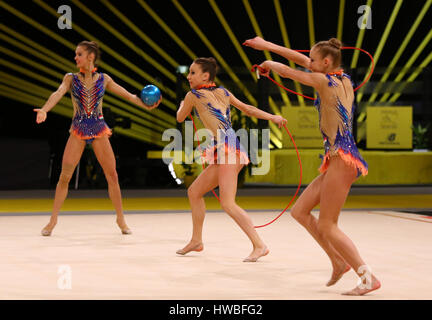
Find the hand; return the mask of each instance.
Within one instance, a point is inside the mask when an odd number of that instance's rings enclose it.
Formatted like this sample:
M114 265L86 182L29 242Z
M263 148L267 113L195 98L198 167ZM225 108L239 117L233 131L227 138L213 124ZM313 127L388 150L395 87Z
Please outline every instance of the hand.
M262 38L257 36L256 38L246 40L243 44L243 45L248 46L257 50L266 50L268 46L268 43Z
M37 112L36 123L41 123L45 121L47 117L47 115L46 111L42 110L43 109L35 108L37 109L33 109L33 111Z
M153 106L149 106L145 104L143 105L145 105L147 110L152 110L158 107L162 100L162 94L160 98L155 104L151 105Z
M269 77L269 75L271 68L269 68L268 63L268 61L264 61L266 62L261 63L258 68L259 74L264 76Z
M277 115L274 115L271 120L273 122L278 125L278 128L280 128L286 124L287 122L287 120L281 116Z

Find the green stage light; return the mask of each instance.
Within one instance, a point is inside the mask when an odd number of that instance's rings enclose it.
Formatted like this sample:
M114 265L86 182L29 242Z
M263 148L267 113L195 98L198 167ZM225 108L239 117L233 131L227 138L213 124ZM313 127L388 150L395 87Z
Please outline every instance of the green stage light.
M414 52L400 72L398 74L394 82L400 82L405 75L414 63L415 61L423 50L427 45L432 38L432 30L430 30L426 37L423 40ZM391 93L386 92L382 97L381 96L380 102L386 102Z
M142 0L138 0L138 2L145 10L164 30L184 51L193 61L197 57L177 35L172 30L154 11L146 2Z
M7 86L0 84L0 95L29 105L33 107L38 105L42 105L47 99L38 98L30 94L23 93L23 92ZM153 133L149 135L145 135L139 127L135 128L133 123L132 129L115 128L113 132L117 132L122 135L130 137L143 142L154 144L158 145L162 147L166 145L161 141L160 136L158 136ZM52 111L52 112L63 116L71 119L73 113L72 108L64 105L60 101ZM36 120L36 114L35 117Z
M432 60L432 51L422 62L418 68L416 68L416 69L406 81L402 88L401 88L399 93L394 94L389 101L389 102L394 103L399 97L400 96L403 89L407 84L408 83L413 82L415 79L421 72Z
M252 9L250 5L248 0L243 0L243 3L253 27L256 34L261 37L264 38L264 37L260 29ZM287 94L286 91L278 87L279 90L281 94L283 100L286 105L291 106L292 106ZM264 54L267 60L273 60L270 53L266 50L265 49ZM282 83L280 76L278 74L274 73L274 77L277 82Z
M251 103L252 104L256 105L256 101L255 99L244 85L232 70L232 68L228 65L224 59L214 47L205 35L200 29L189 15L177 0L172 0L173 3L184 18L189 24L212 53L236 84L240 88ZM271 134L271 138L272 142L276 145L281 147L281 141ZM254 122L257 122L256 118L253 118Z
M35 68L45 73L60 79L65 75L63 74L55 71L39 63L37 63L33 60L29 59L14 51L12 51L4 47L0 46L0 52L1 52L11 57ZM47 62L52 61L52 60L41 54L39 56L39 57ZM5 36L4 38L2 33L0 33L0 39L6 39L6 38ZM35 51L33 52L37 55L39 54ZM59 62L58 65L60 66Z
M132 63L100 40L95 37L74 23L74 30L76 31L88 39L92 39L99 43L100 47L106 52L128 67L128 68L141 76L148 81L154 84L167 94L172 98L175 98L175 92L165 86L150 75L142 70L136 65ZM43 2L39 0L34 0L35 2L48 12L57 17L60 15L56 10L50 7ZM171 109L176 112L177 106L173 103L165 98L162 103L166 105ZM67 41L69 47L75 50L75 45ZM100 66L106 68L106 66L101 61ZM143 85L140 85L136 88L141 89ZM54 34L56 39L58 36Z
M396 83L401 81L401 80L404 76L409 70L415 61L425 48L432 38L432 28L428 33L427 35L422 41L403 68L402 69L398 74L394 81ZM382 102L386 102L391 93L385 93L381 98L379 101Z
M122 108L128 110L130 113L135 114L142 118L146 118L149 122L150 121L154 124L159 124L166 128L169 128L169 125L175 125L175 120L173 119L169 123L166 118L163 122L147 112L143 112L144 110L135 107L133 108L122 101L114 99L108 94L103 98L107 101L115 101L116 104L122 106ZM46 84L56 89L60 83L53 81L38 74L34 73L11 62L0 58L0 64L22 73L28 76L33 78L38 81ZM65 75L51 70L32 60L28 59L17 53L2 47L0 47L0 51L9 55L14 58L22 61L32 66L37 69L44 71L56 77L61 81ZM3 34L0 33L0 39L4 39L9 40L8 37L3 37ZM30 48L22 45L19 47L25 50ZM50 95L51 92L47 92L46 97ZM29 52L35 53L34 49ZM11 43L15 43L12 40Z
M176 34L157 14L146 2L142 0L138 0L138 2L143 8L158 24L176 43L192 60L196 60L197 56ZM222 84L223 86L223 84L216 76L216 81Z
M382 36L380 40L377 48L374 54L373 59L376 67L382 51L385 44L387 40L393 25L402 4L403 0L398 0L393 10L389 20L387 23L386 27ZM366 79L372 67L372 62L371 62L367 71L364 77L363 81ZM359 92L357 96L357 101L359 104L362 98L363 94L363 93Z
M138 0L138 2L144 9L158 24L176 43L179 47L183 49L188 56L193 60L197 58L197 56L176 34L164 21L146 2L142 0ZM281 146L281 132L279 128L271 123L270 124L270 128L272 129L271 136L271 141L280 148ZM251 103L256 105L256 101L253 96L245 92L245 95ZM183 16L187 15L183 8L179 9ZM216 76L216 81L222 85L224 84ZM276 108L275 104L273 102L273 107ZM253 119L256 124L257 120ZM202 35L202 32L197 34ZM198 31L194 28L195 32ZM209 43L208 39L206 43ZM181 7L178 3L176 4ZM209 48L211 51L213 49Z
M171 65L171 66L176 67L179 63L172 58L171 55L166 52L155 42L149 37L139 28L117 9L107 0L100 1L110 10L121 20L141 38Z
M176 82L176 78L175 74L171 72L145 52L131 41L129 40L114 28L110 24L106 22L99 16L89 9L78 0L72 0L73 3L89 16L112 34L118 39L139 55L145 60L149 62L153 66L174 83ZM162 83L157 83L155 79L152 76L152 82L161 87L162 87ZM37 0L35 1L41 1Z
M28 94L30 94L39 98L44 99L52 93L52 91L33 84L29 82L3 72L0 72L0 81L9 86ZM109 108L118 115L129 118L134 121L141 126L142 126L145 134L150 135L153 131L161 133L168 128L155 127L155 122L150 120L145 120L139 117L132 115L128 112L122 110L108 103L104 102L102 107L107 107ZM71 100L66 97L62 97L59 103L65 106L72 110L72 105ZM36 106L34 107L41 107L42 105ZM53 110L54 110L58 107L56 106Z
M71 61L66 59L46 48L33 41L29 38L22 35L2 24L0 24L0 29L6 33L21 41L21 43L9 37L5 38L4 39L11 44L16 47L17 47L46 62L57 67L62 70L66 70L65 68L71 69L75 69L77 67ZM30 46L36 50L31 49Z
M142 0L138 0L138 2L144 9L162 28L176 43L179 47L183 49L189 56L193 60L197 58L197 56L175 33L157 14L146 2ZM270 124L271 128L273 128L271 134L271 141L280 148L282 146L281 141L281 132L279 128ZM252 104L257 104L253 102L256 101L252 95L248 95L245 93L246 96ZM224 83L216 77L216 81L222 84ZM278 132L280 133L275 135L273 131ZM253 119L255 123L258 121ZM277 129L277 131L274 130Z
M366 29L360 29L357 39L355 47L360 48L363 41L364 35ZM354 52L350 67L352 69L356 68L360 51L358 50L354 50ZM372 3L372 0L368 0L367 4L365 4L369 7L371 7ZM370 11L368 11L367 13L366 20L367 18L368 20Z
M31 25L64 45L70 49L74 51L75 49L75 45L59 36L37 22L23 14L11 6L7 4L0 0L0 6L4 8L13 14ZM117 76L125 81L130 83L140 90L141 90L142 86L137 82L119 72L113 68L106 64L101 61L100 65L111 73ZM152 112L161 117L166 118L173 117L159 109L152 111ZM39 1L35 1L48 11L57 17L57 12ZM176 106L171 102L165 98L163 103L172 109L176 111ZM84 31L74 24L74 29ZM134 69L134 66L130 64L127 65L132 69ZM72 64L69 61L68 65ZM118 57L122 58L119 54ZM110 49L107 47L108 51ZM122 60L125 62L125 59ZM92 38L90 34L90 38Z
M13 86L16 88L5 88L3 85L0 95L34 106L41 106L46 102L46 98L52 91L5 73L1 73L2 82L6 81L9 86ZM19 72L37 80L40 83L44 83L56 89L60 83L46 78L27 69L19 66L12 62L1 59L0 64L8 68L12 68L15 72ZM63 78L63 74L51 70L17 53L5 48L1 47L1 51L6 54L11 56L15 59L19 60L49 74L61 79ZM146 120L151 129L145 128L148 137L142 139L132 133L127 136L133 136L139 140L160 145L160 133L155 135L155 123L159 120L154 117L150 120ZM72 106L70 100L65 97L53 108L53 112L69 118L72 116ZM32 49L1 33L0 37L17 47L37 56L46 61L45 56ZM117 114L127 117L131 117L129 113L105 103L105 105L113 108ZM52 63L63 69L67 66L59 64L53 59L47 59ZM146 122L140 117L135 117L134 120L141 122ZM104 100L108 101L112 98L107 95ZM35 97L34 94L38 95L42 98ZM72 64L66 60L65 63ZM2 28L2 30L7 30L7 28ZM24 92L29 90L29 94ZM154 137L157 137L156 141Z
M345 5L345 0L340 0L339 7L338 25L337 30L337 40L338 38L341 42L342 41L343 31L343 25L344 17L345 9L344 11Z
M250 61L239 42L232 31L231 27L230 26L226 20L224 16L217 5L215 0L209 0L209 2L211 6L217 17L224 29L234 46L244 63L246 67L250 72L250 74L255 82L257 82L256 76L255 75L251 70L252 65Z
M310 47L312 47L315 43L315 37L314 24L313 11L313 7L312 0L307 0L307 11L308 19L309 35Z
M420 13L413 24L410 29L392 60L383 76L381 78L378 85L374 91L375 91L369 99L368 102L374 102L382 87L382 84L387 80L396 64L404 51L420 23L423 20L424 16L432 3L432 0L428 0L423 7Z
M230 39L243 61L248 71L252 69L252 65L250 61L245 52L232 31L231 27L230 27L222 13L214 0L208 0L220 22L224 28ZM275 135L280 141L282 139L282 135L281 131L274 123L270 122L270 128ZM271 97L269 97L269 103L270 107L275 114L280 115L280 110L276 105ZM256 76L253 72L249 72L254 82L258 82Z
M46 102L46 99L36 97L36 96L32 95L16 89L8 85L0 84L0 95L4 96L11 99L27 104L33 107L40 105ZM69 106L65 105L61 102L59 102L58 107L53 112L69 118L71 118L73 113L72 105ZM4 83L1 79L0 82ZM36 113L35 118L36 120Z
M12 58L3 59L8 63L12 61L19 66L25 65L29 72L37 70L38 75L46 76L49 81L61 79L66 72L76 69L72 59L67 60L41 45L43 42L36 43L4 25L0 24L0 39L12 45L0 46L0 53ZM81 12L86 14L125 45L129 49L141 56L152 64L158 72L170 81L176 81L176 69L180 64L147 35L139 29L138 25L119 10L108 0L101 0L102 4L122 23L136 34L146 45L154 50L155 56L151 56L135 42L131 42L129 38L118 32L114 25L109 25L106 15L102 16L91 11L86 2L79 0L71 1ZM128 134L136 137L142 134L149 142L160 138L160 131L177 123L172 113L164 112L165 108L154 109L151 113L129 103L108 92L104 98L104 105L113 109L119 116L132 118L134 128ZM256 101L249 91L250 89L238 80L237 75L230 69L223 56L215 54L216 50L205 41L210 42L190 17L179 0L172 0L173 4L210 50L237 85L245 94L250 103L256 105ZM57 32L50 32L47 28L20 12L4 1L0 0L0 6L27 23L36 31L42 31L45 37L49 37L72 51L71 57L76 45ZM26 84L26 88L45 101L51 87L57 88L60 82L47 82L28 73L20 79L12 78L2 72L1 76L15 86L23 86L22 79L29 77L34 80ZM102 50L147 81L153 82L150 75L146 74L131 62L116 55L115 51L110 48L74 23L73 33L78 34L88 39L97 41L101 44ZM250 70L251 64L243 48L236 38L232 29L219 8L216 0L209 0L210 5L248 70ZM134 79L134 75L127 77L128 72L120 71L101 61L100 66L116 79L122 80L137 89L141 90L143 85ZM290 47L284 20L280 6L279 0L273 1L285 47ZM177 107L172 100L176 95L169 85L165 88L157 83L164 94L163 105L176 112ZM309 31L309 39L312 45L315 41L313 14L313 0L307 0L307 8ZM177 44L190 56L195 55L175 34L157 15L149 13L155 20L160 19L159 25L166 30L171 30L170 38L177 38ZM250 0L243 0L243 4L257 34L261 36L261 31L251 7ZM280 147L281 143L282 131L270 122L271 138L273 145ZM346 0L340 0L339 7L338 36L342 34L343 16ZM33 1L53 16L59 17L59 13L40 0ZM270 96L269 104L273 113L280 114L280 108ZM285 91L281 91L282 100L286 106L291 104L290 98ZM148 12L152 11L144 0L138 0L141 6ZM303 97L297 96L299 105L305 105ZM301 92L301 84L294 82L297 92ZM2 93L11 95L10 90L2 89ZM21 90L20 99L29 93ZM257 81L254 74L248 71L254 82ZM291 61L290 66L296 68ZM172 66L171 70L165 66ZM382 38L380 44L384 42ZM378 48L378 58L380 53ZM421 71L416 70L416 74ZM280 78L275 80L280 82Z
M185 10L177 0L172 0L173 3L184 18L212 53L236 84L245 94L248 99L256 102L254 98L240 80L235 74L232 69L229 65L221 55L214 47L205 35Z
M280 28L283 40L284 46L288 48L291 48L290 42L288 37L287 30L283 16L279 0L274 0L274 5ZM297 93L298 91L301 95L303 93L302 90L301 85L298 81L294 81L294 83ZM296 95L300 106L305 106L305 102L303 97L299 95ZM296 68L295 64L291 61L289 61L290 67L294 69L296 69Z

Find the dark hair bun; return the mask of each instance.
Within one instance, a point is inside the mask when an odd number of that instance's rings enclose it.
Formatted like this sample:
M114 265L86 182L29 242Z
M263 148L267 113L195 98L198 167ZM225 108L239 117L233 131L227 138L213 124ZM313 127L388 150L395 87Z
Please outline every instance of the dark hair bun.
M340 50L342 46L342 42L339 40L335 38L332 38L328 40L329 45L333 46L339 50Z
M219 70L219 66L216 59L214 57L210 57L209 60L214 66L215 67L215 71L217 74Z
M92 45L97 49L99 49L100 48L98 43L94 41L90 41L91 46Z

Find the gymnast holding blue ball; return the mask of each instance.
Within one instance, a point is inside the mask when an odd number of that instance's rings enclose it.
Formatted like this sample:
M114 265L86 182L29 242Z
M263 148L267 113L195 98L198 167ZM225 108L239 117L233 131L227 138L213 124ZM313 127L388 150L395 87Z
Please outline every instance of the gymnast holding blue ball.
M77 165L80 160L86 144L90 144L105 174L108 185L108 193L116 212L116 221L123 235L132 233L127 225L124 217L121 193L116 168L116 159L109 140L112 132L106 123L103 116L103 99L105 91L109 91L140 107L149 110L156 108L163 99L159 89L153 85L145 86L140 96L131 93L117 83L106 73L97 72L96 63L100 56L99 44L92 41L82 41L77 46L75 52L75 60L79 73L67 73L58 89L51 95L42 107L33 109L37 113L36 120L38 124L45 121L48 113L60 100L67 92L71 93L73 112L72 124L69 131L70 135L64 151L60 176L57 184L52 212L49 223L42 229L41 234L49 237L57 223L60 210L67 196L70 181Z
M149 108L153 108L156 104L156 107L160 102L162 98L160 90L157 86L153 85L147 85L142 89L141 94L141 99L145 105L149 106L153 106Z

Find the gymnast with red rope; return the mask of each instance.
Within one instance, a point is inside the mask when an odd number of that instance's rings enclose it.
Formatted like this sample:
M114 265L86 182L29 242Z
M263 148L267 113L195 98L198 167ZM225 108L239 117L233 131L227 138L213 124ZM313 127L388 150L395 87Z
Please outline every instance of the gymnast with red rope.
M342 43L337 39L333 38L328 41L320 41L311 48L309 57L294 50L271 43L259 37L244 41L244 45L259 50L269 50L313 72L306 72L293 69L284 64L272 61L265 61L258 66L258 74L269 77L270 71L312 87L317 91L317 97L314 103L319 112L320 126L324 141L325 154L320 169L321 174L312 181L302 193L291 210L292 215L313 237L329 256L333 269L331 279L327 282L327 286L333 285L352 267L360 278L359 286L343 294L350 295L362 295L380 288L381 284L362 259L352 240L340 230L337 224L340 212L346 200L352 184L359 176L368 174L368 167L357 148L352 133L352 127L354 108L354 91L350 77L340 69ZM320 212L318 220L311 213L311 209L320 204Z
M190 85L191 91L187 93L177 112L177 121L183 122L194 108L199 118L212 137L212 141L202 153L203 161L209 164L195 180L188 189L188 196L191 207L193 227L192 238L185 247L177 251L177 254L184 255L192 251L203 251L202 233L205 211L204 195L208 192L219 186L219 199L222 209L230 215L233 219L246 234L252 243L253 249L249 256L242 261L247 262L256 262L259 258L268 254L269 250L257 233L251 219L247 214L235 201L237 189L237 178L240 171L249 161L247 154L232 128L230 116L230 105L234 106L247 115L258 118L271 121L281 127L287 122L283 117L265 112L255 107L242 102L226 89L215 85L214 80L217 69L217 64L215 58L197 58L191 65L187 78Z

